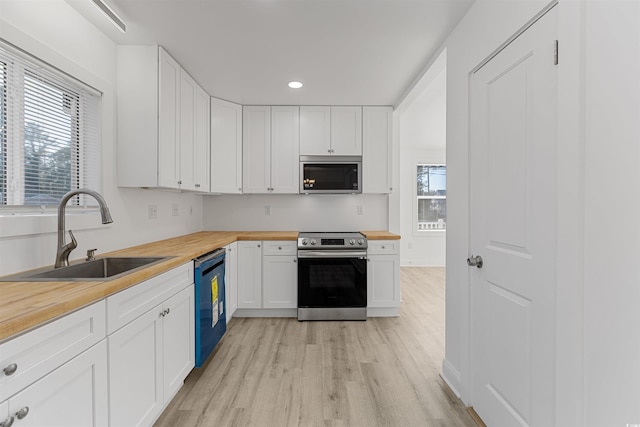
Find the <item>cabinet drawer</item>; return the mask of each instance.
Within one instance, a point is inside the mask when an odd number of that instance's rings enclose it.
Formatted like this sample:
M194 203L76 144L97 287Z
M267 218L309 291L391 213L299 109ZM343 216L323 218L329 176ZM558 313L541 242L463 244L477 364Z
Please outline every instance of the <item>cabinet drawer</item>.
M105 302L103 300L72 313L0 345L0 402L42 377L98 342L105 337Z
M126 324L150 310L193 282L194 277L193 262L190 262L133 286L107 298L107 333L111 334Z
M399 240L368 240L368 254L399 254Z
M297 241L263 241L263 255L297 255Z

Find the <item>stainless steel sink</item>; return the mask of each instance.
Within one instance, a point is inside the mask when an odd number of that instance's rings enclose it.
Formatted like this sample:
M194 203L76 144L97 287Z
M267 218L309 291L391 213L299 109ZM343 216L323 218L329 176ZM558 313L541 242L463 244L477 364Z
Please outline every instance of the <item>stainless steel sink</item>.
M98 258L92 261L81 262L67 267L57 268L49 267L9 276L0 277L0 281L99 281L112 280L121 276L146 267L159 263L173 257L107 257L103 258Z

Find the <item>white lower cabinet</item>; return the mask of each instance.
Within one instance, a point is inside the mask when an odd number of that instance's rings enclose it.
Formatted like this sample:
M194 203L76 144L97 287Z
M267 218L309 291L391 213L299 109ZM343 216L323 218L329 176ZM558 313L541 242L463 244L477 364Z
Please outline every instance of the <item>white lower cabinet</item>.
M110 425L114 427L125 426L146 426L152 424L182 385L185 378L194 366L194 310L193 265L189 263L107 298L107 304L119 308L130 317L135 314L135 318L108 337L109 351L109 405ZM144 306L127 302L140 302L146 288L153 289L156 296L176 287L181 289L150 309L144 307L139 314L130 307ZM114 309L108 310L111 315L122 318ZM184 271L191 273L191 279L187 280Z
M238 255L237 257L238 248L237 241L225 246L226 251L225 262L225 278L226 320L228 324L238 307L238 290L237 286L238 264Z
M238 241L237 261L238 265L237 275L238 309L253 309L262 307L262 242L258 241Z
M400 264L398 246L397 241L370 241L368 250L367 285L368 293L367 297L368 315L397 315L398 308L400 304Z
M8 426L17 421L19 426L42 426L46 425L75 426L108 426L107 366L105 332L105 301L100 301L24 334L0 344L0 422L0 426Z
M262 281L263 303L263 308L297 308L297 243L286 241L272 241L270 242L263 242L264 249L263 254L263 276Z
M15 417L15 421L20 427L63 426L108 426L107 369L106 342L103 340L25 389L8 400L9 415Z

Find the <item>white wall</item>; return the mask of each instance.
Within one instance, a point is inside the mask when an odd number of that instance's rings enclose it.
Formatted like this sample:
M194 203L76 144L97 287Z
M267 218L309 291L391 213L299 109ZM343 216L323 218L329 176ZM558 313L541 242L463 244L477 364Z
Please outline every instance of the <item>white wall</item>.
M236 230L240 231L251 230L334 231L386 230L388 222L388 196L384 195L263 195L256 194L252 195L225 195L205 197L203 225L205 230ZM265 214L266 206L270 207L270 215ZM357 214L360 205L362 214Z
M103 182L101 192L107 201L114 220L113 224L106 226L101 225L98 213L90 214L91 218L68 218L67 228L88 227L75 233L79 246L71 255L71 259L81 258L88 248L96 247L102 252L200 230L202 226L202 198L194 195L132 189L120 189L116 186L115 149L115 130L116 44L88 22L63 0L1 0L0 5L0 38L40 58L103 92L102 117L102 174ZM55 258L57 225L54 217L21 221L21 226L25 228L23 235L14 235L16 219L0 215L0 275L52 264ZM148 220L147 204L158 205L158 219ZM180 208L180 216L172 216L172 206L176 202Z
M419 93L408 98L397 108L400 146L400 187L400 232L402 236L401 265L426 266L445 266L446 232L439 230L418 232L415 228L417 204L416 195L416 167L418 163L446 164L446 53L443 53L423 78L425 82L416 86L414 91Z
M596 426L631 425L640 422L640 323L638 313L640 297L640 114L640 3L632 1L560 0L558 8L560 46L558 120L558 238L556 336L556 426ZM469 290L468 269L464 264L468 248L468 73L546 5L546 1L511 2L488 0L478 0L447 41L447 139L448 193L446 358L443 364L443 376L461 395L466 404L471 404L469 362Z

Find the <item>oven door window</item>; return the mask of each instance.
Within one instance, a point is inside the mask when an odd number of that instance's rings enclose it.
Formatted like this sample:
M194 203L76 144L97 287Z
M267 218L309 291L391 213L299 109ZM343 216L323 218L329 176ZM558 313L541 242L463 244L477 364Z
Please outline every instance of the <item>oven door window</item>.
M367 297L366 259L352 258L300 258L298 264L298 307L366 307Z

